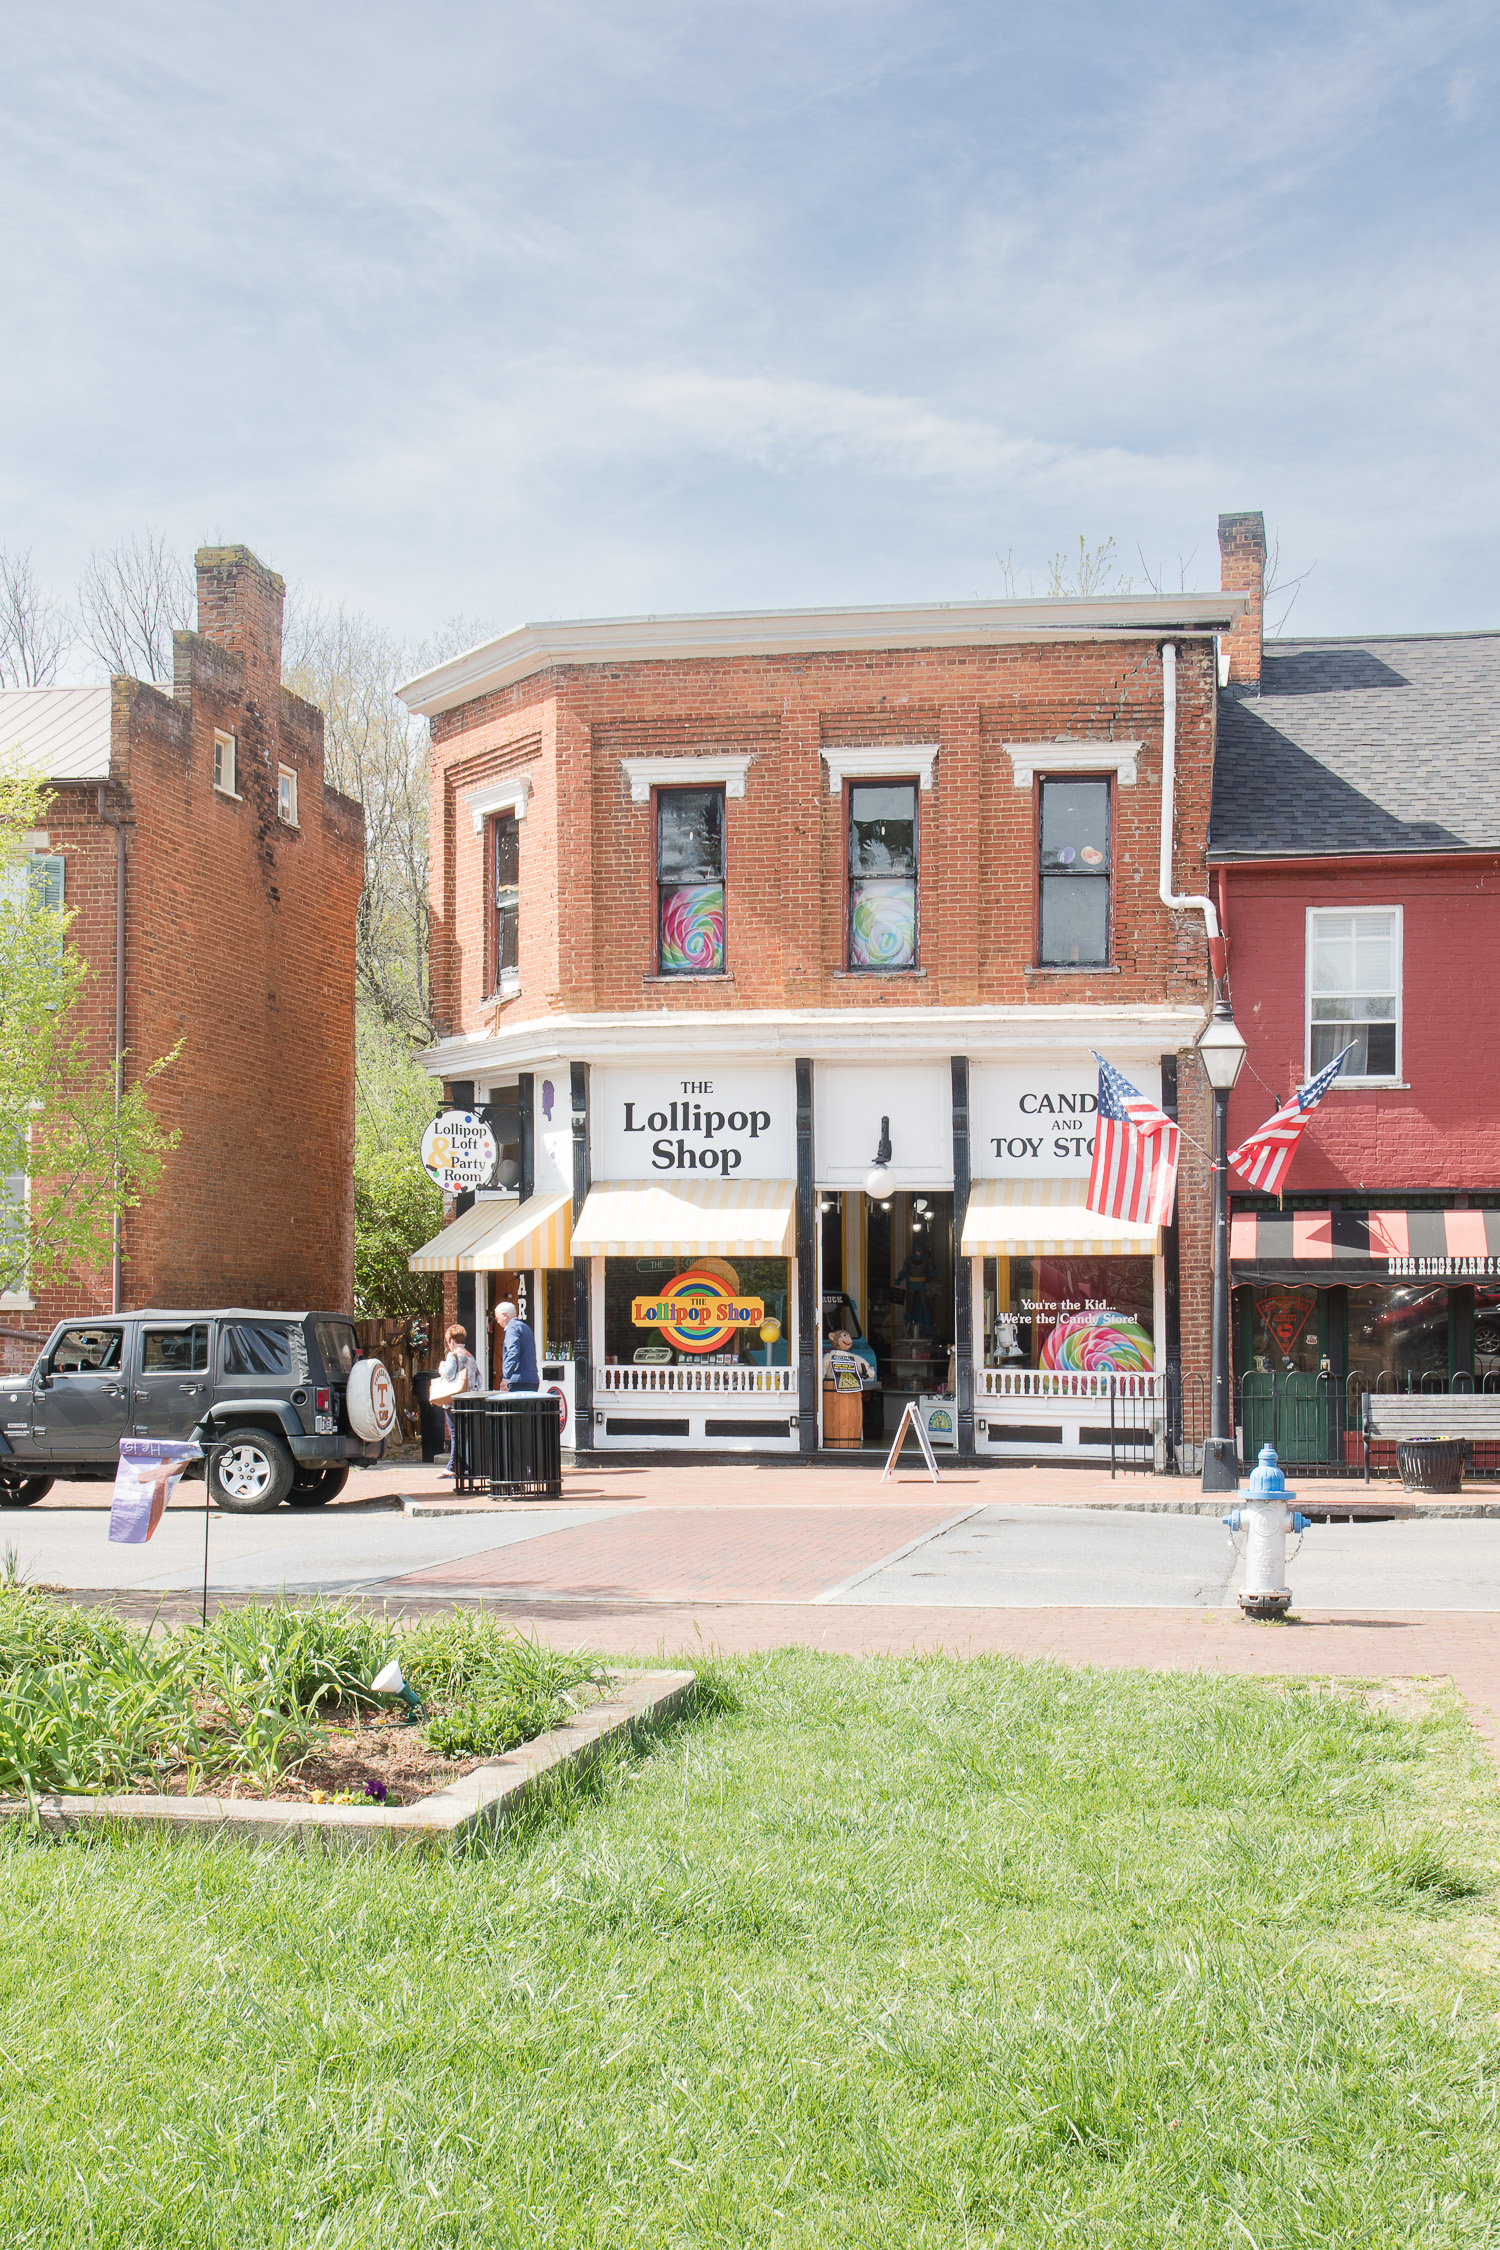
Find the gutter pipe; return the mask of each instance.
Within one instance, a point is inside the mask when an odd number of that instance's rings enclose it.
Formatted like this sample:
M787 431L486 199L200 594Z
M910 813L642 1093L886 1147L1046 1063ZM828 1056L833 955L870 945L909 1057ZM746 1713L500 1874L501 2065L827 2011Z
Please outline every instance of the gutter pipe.
M1163 757L1159 894L1163 903L1172 911L1200 911L1204 919L1216 992L1224 984L1227 974L1227 950L1214 903L1208 895L1176 895L1172 889L1172 866L1175 819L1175 746L1177 703L1176 688L1177 648L1172 642L1162 644L1163 690Z

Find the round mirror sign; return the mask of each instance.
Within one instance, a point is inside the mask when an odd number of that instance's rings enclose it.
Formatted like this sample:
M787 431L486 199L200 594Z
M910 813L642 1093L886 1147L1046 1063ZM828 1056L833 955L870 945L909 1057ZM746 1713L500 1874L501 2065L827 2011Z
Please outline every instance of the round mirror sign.
M473 1190L488 1181L494 1169L498 1151L493 1133L482 1118L470 1112L450 1111L438 1116L424 1131L421 1146L421 1161L432 1181L447 1192Z

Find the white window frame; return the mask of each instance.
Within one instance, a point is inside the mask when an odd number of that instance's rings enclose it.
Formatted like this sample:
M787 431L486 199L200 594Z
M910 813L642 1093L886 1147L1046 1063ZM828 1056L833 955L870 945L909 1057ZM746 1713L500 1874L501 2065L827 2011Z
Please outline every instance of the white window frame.
M1405 1086L1404 1071L1404 909L1399 905L1363 902L1357 905L1309 906L1306 910L1304 959L1304 1084L1315 1074L1312 1058L1314 958L1318 920L1325 917L1346 919L1378 914L1394 917L1395 1068L1392 1074L1354 1075L1346 1067L1334 1078L1330 1091L1358 1088L1397 1088Z
M13 1311L30 1311L35 1309L35 1300L24 1282L20 1290L0 1291L0 1310ZM0 1175L0 1198L11 1200L12 1182L20 1181L20 1199L23 1209L29 1212L31 1180L28 1172Z
M286 825L296 828L300 826L298 803L298 778L296 769L281 764L278 768L278 818ZM282 810L282 783L290 781L290 815Z
M237 786L237 736L215 729L214 736L214 762L213 785L215 792L237 801L241 801ZM228 779L227 785L221 777L227 765Z

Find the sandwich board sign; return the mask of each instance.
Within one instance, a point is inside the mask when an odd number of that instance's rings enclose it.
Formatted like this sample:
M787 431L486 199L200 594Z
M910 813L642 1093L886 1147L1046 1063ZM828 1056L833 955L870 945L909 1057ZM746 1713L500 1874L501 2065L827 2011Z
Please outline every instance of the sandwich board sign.
M908 1398L880 1481L885 1482L892 1476L908 1429L915 1435L933 1483L940 1481L939 1471L928 1433L915 1399Z

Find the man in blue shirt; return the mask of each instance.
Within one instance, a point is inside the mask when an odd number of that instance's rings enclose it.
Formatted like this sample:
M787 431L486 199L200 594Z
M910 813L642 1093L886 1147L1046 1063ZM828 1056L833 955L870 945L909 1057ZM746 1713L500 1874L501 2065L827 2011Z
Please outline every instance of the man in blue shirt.
M516 1304L504 1300L497 1308L496 1316L502 1332L502 1359L500 1389L506 1392L535 1392L538 1388L538 1367L534 1336L528 1324L519 1317Z

